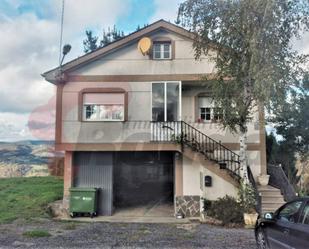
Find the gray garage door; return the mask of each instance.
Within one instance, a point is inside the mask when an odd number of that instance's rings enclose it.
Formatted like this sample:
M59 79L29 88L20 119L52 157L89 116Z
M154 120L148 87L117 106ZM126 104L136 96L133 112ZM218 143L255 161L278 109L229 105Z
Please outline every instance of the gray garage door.
M131 206L142 206L149 205L152 203L166 202L168 203L173 202L173 190L174 186L173 181L173 152L116 152L114 160L114 208L119 208Z
M113 156L111 152L76 152L74 155L74 176L73 183L75 187L94 187L99 188L99 195L98 204L99 208L98 213L100 215L112 215L113 207Z

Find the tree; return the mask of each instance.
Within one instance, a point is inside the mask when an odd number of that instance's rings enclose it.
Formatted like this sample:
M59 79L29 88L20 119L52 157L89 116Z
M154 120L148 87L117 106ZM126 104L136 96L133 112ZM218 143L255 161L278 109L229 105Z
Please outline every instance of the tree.
M112 42L116 41L120 39L125 36L123 31L117 30L116 26L114 25L112 29L109 27L107 31L107 33L103 28L103 33L102 38L100 42L100 47L103 47L111 43Z
M84 52L87 53L91 52L99 48L103 47L111 43L120 39L125 36L124 32L119 30L117 30L116 26L113 26L112 30L109 26L107 32L103 29L102 39L99 41L99 45L97 44L98 42L98 38L97 36L93 36L93 32L90 30L86 30L86 38L87 39L83 40L84 50Z
M296 153L300 156L301 160L305 161L309 159L309 74L304 76L299 85L300 87L297 89L289 92L285 99L284 103L281 107L276 109L276 112L271 120L273 123L277 134L282 136L283 140L287 142L291 148L293 148L294 153Z
M272 133L270 133L266 138L267 163L270 164L277 165L281 165L285 173L289 180L289 182L294 186L295 190L297 185L300 179L300 176L298 175L298 171L296 167L296 147L292 145L290 140L283 140L277 141L276 136Z
M240 166L243 180L248 184L247 165L247 148L246 150L248 124L253 118L253 110L262 105L269 109L282 105L282 101L291 87L297 87L300 78L304 71L301 65L306 62L307 57L294 51L291 45L292 38L299 38L302 30L309 30L309 3L305 0L283 1L275 0L188 0L179 5L178 22L192 31L195 35L193 46L195 50L195 56L197 60L203 55L207 55L216 63L216 78L211 80L206 75L205 80L209 80L209 85L215 104L221 107L224 113L224 117L221 122L222 126L238 133L240 138ZM216 53L208 53L214 49Z
M144 24L144 26L142 27L139 25L137 26L136 31L138 31L150 25L148 24Z
M98 37L94 36L93 35L91 30L86 30L86 38L87 39L83 40L84 50L85 53L91 52L97 49L98 48L97 43Z

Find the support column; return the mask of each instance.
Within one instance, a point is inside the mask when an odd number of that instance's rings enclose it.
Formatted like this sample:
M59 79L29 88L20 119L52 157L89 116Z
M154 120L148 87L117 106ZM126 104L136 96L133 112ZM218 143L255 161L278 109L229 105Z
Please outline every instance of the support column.
M176 152L175 155L175 178L174 176L175 181L174 185L175 191L175 196L182 196L183 194L183 170L182 159L182 155L180 152Z
M261 171L261 175L266 175L267 173L267 168L266 149L266 141L265 124L264 109L263 105L260 104L258 110L259 108L259 124L260 142L260 157Z
M198 195L184 195L183 186L184 186L183 177L183 154L179 153L178 154L177 156L175 153L175 196L174 200L175 210L175 214L181 214L185 216L186 217L198 217L200 214L200 196Z
M63 202L63 207L66 209L70 208L69 207L69 198L70 194L69 189L70 189L72 185L73 171L73 152L71 151L67 151L65 152L64 169L64 183Z

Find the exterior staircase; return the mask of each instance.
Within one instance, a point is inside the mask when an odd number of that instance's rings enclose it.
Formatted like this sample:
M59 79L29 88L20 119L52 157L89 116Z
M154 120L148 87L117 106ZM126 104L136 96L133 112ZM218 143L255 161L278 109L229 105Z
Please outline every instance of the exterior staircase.
M261 213L272 212L274 212L285 203L283 195L281 193L280 189L275 188L269 185L265 186L258 186L258 191L260 196L261 202Z
M152 141L161 142L172 142L179 143L182 147L182 151L188 155L197 153L199 156L212 162L212 164L209 169L226 180L235 185L239 184L241 178L240 173L240 159L239 155L213 139L189 124L183 121L173 121L171 122L154 122L152 128ZM249 180L255 191L256 201L256 209L259 213L268 212L272 212L282 205L284 201L282 196L280 190L269 186L258 188L249 166L248 171Z
M187 123L183 121L172 121L170 122L153 122L152 129L152 141L159 142L170 142L179 143L182 147L182 149L190 148L194 152L201 154L204 158L209 160L217 165L219 169L224 170L230 174L238 183L241 178L240 175L240 162L239 155L229 149L219 142L216 141L194 127Z

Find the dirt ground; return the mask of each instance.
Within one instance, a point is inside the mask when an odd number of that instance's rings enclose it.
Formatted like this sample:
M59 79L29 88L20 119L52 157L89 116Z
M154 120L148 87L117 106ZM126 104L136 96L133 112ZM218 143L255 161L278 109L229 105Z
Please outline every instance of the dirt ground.
M91 223L52 221L48 219L38 219L36 220L18 220L10 224L4 224L0 225L0 248L38 248L42 249L47 248L128 248L181 248L242 249L256 249L253 230L247 229L225 228L196 223L180 224L119 223L100 223L102 222ZM25 232L30 232L34 230L44 233L42 234L48 237L40 237L26 236Z

